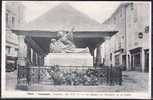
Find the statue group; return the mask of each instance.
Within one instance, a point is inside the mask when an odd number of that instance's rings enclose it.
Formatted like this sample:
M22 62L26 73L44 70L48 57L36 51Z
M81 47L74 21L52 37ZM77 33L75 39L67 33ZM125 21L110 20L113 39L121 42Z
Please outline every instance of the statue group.
M72 30L68 32L62 31L58 31L57 34L56 39L54 38L55 39L51 39L50 48L50 53L89 53L89 49L87 48L76 48L76 47L74 43L73 36L73 29L74 31L73 27Z
M58 31L56 35L56 37L51 39L50 48L50 54L49 52L47 56L46 54L45 60L45 64L43 65L50 66L56 66L54 65L63 66L75 66L79 67L86 66L90 67L93 66L93 58L90 53L88 47L84 48L78 48L76 44L75 46L76 41L75 43L74 40L75 42L74 31L72 30L67 32L65 31Z

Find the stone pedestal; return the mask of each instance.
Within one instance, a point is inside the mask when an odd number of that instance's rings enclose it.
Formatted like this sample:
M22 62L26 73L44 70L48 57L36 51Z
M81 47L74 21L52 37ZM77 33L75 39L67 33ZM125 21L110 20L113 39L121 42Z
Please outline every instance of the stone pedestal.
M45 65L48 66L60 65L61 66L93 66L93 57L88 53L49 53L45 58Z

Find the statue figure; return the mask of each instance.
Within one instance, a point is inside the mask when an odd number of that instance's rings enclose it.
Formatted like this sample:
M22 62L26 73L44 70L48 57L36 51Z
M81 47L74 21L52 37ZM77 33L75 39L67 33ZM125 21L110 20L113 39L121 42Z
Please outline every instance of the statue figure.
M65 46L65 50L66 48L69 49L75 48L75 43L74 45L73 41L71 37L73 37L73 35L69 33L65 33L62 31L61 31L57 33L57 42L62 42ZM71 38L71 39L70 40L70 38Z
M62 53L63 52L62 49L64 47L64 43L63 45L61 41L60 43L55 40L57 39L51 39L50 50L51 53Z
M50 50L51 53L89 53L89 49L87 48L83 49L85 48L76 48L76 47L73 41L73 32L74 28L69 32L67 32L67 33L63 31L59 31L57 34L57 40L55 39L51 39Z

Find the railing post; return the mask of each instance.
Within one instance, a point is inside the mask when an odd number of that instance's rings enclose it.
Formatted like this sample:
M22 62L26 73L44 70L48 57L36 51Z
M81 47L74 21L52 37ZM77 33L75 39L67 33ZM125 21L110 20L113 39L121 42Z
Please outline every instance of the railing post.
M112 65L111 63L110 70L110 77L109 75L110 79L110 85L112 85L112 80L113 82L112 78L113 74L112 76L113 72L112 69Z
M40 66L38 66L38 85L40 82ZM45 68L45 67L44 66L44 68Z
M30 66L27 66L26 70L27 74L27 81L28 85L31 85L31 81L30 70Z
M107 65L107 84L110 84L110 67L109 69Z
M120 80L119 81L119 85L122 85L122 71L120 67L119 69L119 73L120 75L119 76Z

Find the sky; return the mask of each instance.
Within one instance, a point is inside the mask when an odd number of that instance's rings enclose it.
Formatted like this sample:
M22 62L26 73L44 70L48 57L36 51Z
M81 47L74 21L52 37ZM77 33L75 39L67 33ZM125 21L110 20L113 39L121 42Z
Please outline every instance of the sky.
M84 1L70 1L72 2L64 1L22 1L22 5L23 3L25 7L25 21L28 22L32 21L33 20L46 12L50 9L61 3L67 3L69 4L78 10L86 14L92 18L96 20L101 23L106 20L106 19L110 17L110 15L114 12L121 2L102 2L98 1L96 2L86 1L82 2Z

